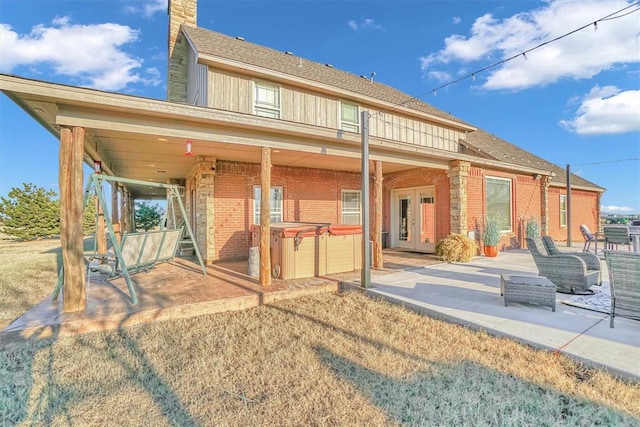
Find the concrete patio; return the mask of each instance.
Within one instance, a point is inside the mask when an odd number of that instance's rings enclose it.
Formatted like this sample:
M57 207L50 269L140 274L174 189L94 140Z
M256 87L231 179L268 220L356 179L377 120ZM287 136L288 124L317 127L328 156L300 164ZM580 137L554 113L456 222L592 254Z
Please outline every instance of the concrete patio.
M513 250L501 253L495 258L479 256L469 263L442 263L432 256L408 252L385 250L385 269L371 271L371 287L365 291L373 296L393 301L425 314L491 333L512 338L535 347L564 353L592 366L600 367L620 377L640 382L640 321L617 317L614 329L609 328L609 314L566 305L562 302L576 297L557 292L557 311L533 304L511 303L506 308L500 293L500 274L536 274L536 269L528 250ZM96 273L90 275L87 290L87 308L84 312L62 313L60 301L44 300L0 332L0 344L35 337L57 336L118 328L149 322L182 318L205 314L250 308L284 299L320 292L336 292L341 289L359 289L359 271L314 278L290 280L274 280L271 287L261 288L256 279L248 276L246 262L225 263L208 266L206 276L190 261L177 258L174 262L161 265L147 273L133 275L134 285L140 301L137 306L132 304L123 278L110 280ZM606 264L602 262L603 291L609 288Z
M500 295L500 274L538 274L529 250L512 250L507 252L502 252L495 258L477 257L469 263L450 263L408 269L404 271L383 275L373 275L368 293L406 306L421 313L501 336L509 337L533 346L563 353L575 358L588 365L603 368L617 376L636 381L640 380L640 320L615 317L615 328L609 328L609 314L571 306L566 303L579 297L560 293L556 294L556 313L549 308L534 304L512 303L505 307L504 300ZM608 291L609 286L606 265L602 260L603 291ZM359 289L358 280L344 287ZM568 251L577 249L561 248Z

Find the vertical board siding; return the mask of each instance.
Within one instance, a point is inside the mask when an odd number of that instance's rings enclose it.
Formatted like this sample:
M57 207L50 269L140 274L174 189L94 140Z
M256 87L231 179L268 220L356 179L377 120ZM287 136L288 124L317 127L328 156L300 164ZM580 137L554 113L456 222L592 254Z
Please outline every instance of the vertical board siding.
M379 111L360 104L361 111L367 110L370 114L370 136L426 147L455 152L459 150L459 140L465 137L464 132L397 114ZM281 86L281 106L280 119L289 121L334 129L340 129L340 100L290 86ZM247 76L235 75L218 69L208 68L208 105L213 108L242 113L253 114L253 79ZM203 90L207 90L207 84L202 82Z
M207 97L207 73L208 67L197 63L197 56L193 49L189 46L187 57L187 102L193 105L202 106L208 106Z

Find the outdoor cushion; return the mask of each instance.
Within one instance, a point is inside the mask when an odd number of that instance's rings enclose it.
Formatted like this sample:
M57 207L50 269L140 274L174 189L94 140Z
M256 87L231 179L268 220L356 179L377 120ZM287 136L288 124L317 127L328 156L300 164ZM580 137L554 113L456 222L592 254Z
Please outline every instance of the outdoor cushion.
M557 286L557 292L582 294L593 293L588 289L592 286L600 283L600 271L596 270L592 271L588 270L585 261L579 257L571 254L549 255L545 247L541 238L526 238L527 244L539 271L539 275L546 277Z

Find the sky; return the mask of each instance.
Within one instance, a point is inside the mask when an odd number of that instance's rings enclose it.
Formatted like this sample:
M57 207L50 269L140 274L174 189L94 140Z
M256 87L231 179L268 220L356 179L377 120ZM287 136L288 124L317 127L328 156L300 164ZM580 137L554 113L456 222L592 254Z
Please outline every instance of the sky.
M485 1L481 0L388 0L290 1L198 0L198 26L283 51L359 75L375 74L374 78L502 138L564 168L570 164L571 171L606 189L601 201L603 213L640 214L640 3L626 0ZM168 3L164 0L0 0L0 73L158 99L166 99ZM4 95L0 93L0 197L27 182L58 192L58 141Z

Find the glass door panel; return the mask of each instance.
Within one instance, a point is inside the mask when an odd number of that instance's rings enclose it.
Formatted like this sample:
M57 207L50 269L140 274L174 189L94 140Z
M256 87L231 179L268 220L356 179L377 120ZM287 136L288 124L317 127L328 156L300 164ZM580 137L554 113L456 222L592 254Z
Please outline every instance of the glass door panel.
M393 245L402 248L426 252L433 252L435 249L435 217L436 213L435 206L434 189L431 187L421 187L421 188L397 190L393 192L393 204L394 208L392 214L392 224L395 234L392 238Z
M415 242L419 245L415 249L427 250L430 251L435 249L435 201L432 192L418 192L418 199L420 202L420 220L417 224L419 228L418 232L420 237L419 242Z
M411 199L408 197L401 197L398 202L399 216L399 232L398 236L400 241L411 241L411 232L410 228L411 218Z

